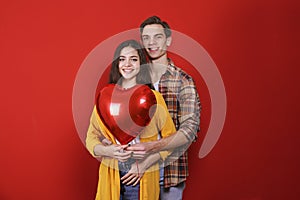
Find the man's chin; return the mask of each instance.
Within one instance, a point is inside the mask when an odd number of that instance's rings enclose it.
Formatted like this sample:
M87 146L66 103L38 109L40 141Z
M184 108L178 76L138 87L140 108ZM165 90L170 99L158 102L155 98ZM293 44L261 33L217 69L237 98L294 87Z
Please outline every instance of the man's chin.
M163 54L154 54L148 53L149 56L152 61L154 61L161 58L161 57L165 55L165 53Z

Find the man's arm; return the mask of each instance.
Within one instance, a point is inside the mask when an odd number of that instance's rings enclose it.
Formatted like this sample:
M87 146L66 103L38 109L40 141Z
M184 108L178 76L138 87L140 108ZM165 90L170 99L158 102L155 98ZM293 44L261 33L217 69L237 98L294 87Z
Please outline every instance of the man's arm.
M150 153L154 153L165 150L171 150L179 147L185 145L191 141L189 140L188 140L186 136L183 132L179 131L178 131L174 134L156 141L150 142L141 143L135 144L131 146L126 148L126 150L130 151L134 151L134 155L139 156L143 155L147 155Z
M163 138L158 141L136 144L132 146L127 148L127 149L131 151L135 151L135 154L144 154L161 151L162 150L171 150L182 146L191 144L197 137L197 133L199 129L201 104L200 103L199 96L192 78L189 77L184 80L180 91L178 95L179 104L180 104L181 117L179 118L180 124L179 130L174 134L170 136Z
M143 160L142 161L138 161L132 164L132 166L129 172L121 178L122 183L127 185L131 185L131 183L134 187L139 182L146 170L154 164L158 162L161 158L159 153L155 153L148 156Z

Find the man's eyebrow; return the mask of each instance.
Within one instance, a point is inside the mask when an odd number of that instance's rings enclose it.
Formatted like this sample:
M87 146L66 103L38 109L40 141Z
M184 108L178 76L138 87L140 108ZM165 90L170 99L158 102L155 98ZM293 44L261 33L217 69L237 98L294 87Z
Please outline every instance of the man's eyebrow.
M165 34L161 33L157 33L159 34L155 34L154 36L163 36ZM142 37L149 37L151 36L147 34L143 34Z

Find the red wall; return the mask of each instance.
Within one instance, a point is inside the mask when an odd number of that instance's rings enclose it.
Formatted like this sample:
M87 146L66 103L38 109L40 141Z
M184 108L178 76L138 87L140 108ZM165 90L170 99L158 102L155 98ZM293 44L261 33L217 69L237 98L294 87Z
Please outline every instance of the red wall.
M198 153L209 123L210 113L210 98L206 87L199 78L199 90L203 104L202 127L199 140L190 147L190 174L183 199L207 199L211 200L228 199L238 200L287 199L300 199L299 171L300 143L298 116L300 109L299 82L298 84L299 64L299 3L293 0L265 1L252 0L242 1L233 0L176 2L160 1L110 1L104 2L93 0L80 3L73 1L34 1L17 1L0 1L0 59L1 65L0 82L1 100L0 111L1 115L0 128L0 200L26 199L87 200L95 197L99 163L88 154L75 128L72 110L72 93L76 75L84 59L97 45L111 36L129 29L137 28L141 21L147 17L156 14L169 22L172 28L191 37L204 47L218 67L224 82L227 98L227 113L223 131L214 149L205 157L200 160Z

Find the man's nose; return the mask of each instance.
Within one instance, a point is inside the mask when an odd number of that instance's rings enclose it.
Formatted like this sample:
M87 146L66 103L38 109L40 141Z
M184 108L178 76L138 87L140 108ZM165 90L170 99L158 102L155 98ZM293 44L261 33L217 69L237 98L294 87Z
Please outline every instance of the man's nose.
M156 43L156 39L154 37L150 37L149 44L155 44Z

